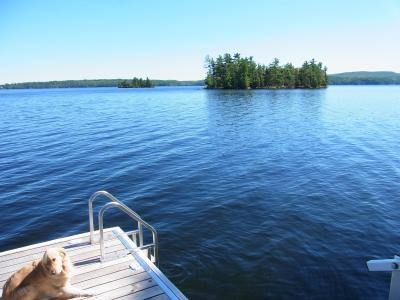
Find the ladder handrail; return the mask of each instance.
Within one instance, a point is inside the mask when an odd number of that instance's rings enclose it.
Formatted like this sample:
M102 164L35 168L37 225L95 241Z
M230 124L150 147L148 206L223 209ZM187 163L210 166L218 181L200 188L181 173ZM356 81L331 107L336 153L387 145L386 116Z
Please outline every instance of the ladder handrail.
M154 247L154 257L155 263L158 267L158 236L156 230L149 224L140 218L136 213L126 206L120 203L116 202L110 202L102 207L99 212L99 217L98 215L99 223L100 239L100 243L101 261L105 260L104 241L104 229L103 224L104 214L107 209L114 207L118 208L125 213L130 217L145 227L152 232L153 242L152 244L143 246L142 244L140 248L146 247L151 246L149 247Z
M120 201L115 197L106 191L97 191L89 198L88 202L89 212L90 234L90 240L91 244L95 244L94 237L94 230L93 209L93 202L96 198L100 196L104 196L107 200L111 202L118 203L122 206L129 210L131 209L128 207ZM143 232L142 223L138 221L139 239L139 245L143 247ZM133 211L131 211L135 216L137 218L144 222L138 214Z

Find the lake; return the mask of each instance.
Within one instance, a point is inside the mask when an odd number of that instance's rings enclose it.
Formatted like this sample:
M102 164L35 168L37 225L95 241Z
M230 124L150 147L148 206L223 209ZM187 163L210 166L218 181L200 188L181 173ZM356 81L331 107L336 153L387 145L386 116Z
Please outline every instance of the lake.
M392 257L400 249L400 86L332 86L327 89L313 90L206 90L201 87L169 87L149 89L127 89L105 88L29 90L0 90L0 212L0 251L88 231L87 200L96 190L107 190L128 205L158 230L160 242L160 268L190 299L387 299L391 274L366 271L366 260ZM106 226L119 225L126 229L132 229L132 223L115 210L105 220Z

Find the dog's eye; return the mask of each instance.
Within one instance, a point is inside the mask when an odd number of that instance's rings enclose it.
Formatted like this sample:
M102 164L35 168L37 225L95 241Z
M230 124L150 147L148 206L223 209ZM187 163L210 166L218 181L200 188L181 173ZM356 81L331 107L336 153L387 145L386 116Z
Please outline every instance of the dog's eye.
M56 258L53 258L52 261L55 262L56 260Z

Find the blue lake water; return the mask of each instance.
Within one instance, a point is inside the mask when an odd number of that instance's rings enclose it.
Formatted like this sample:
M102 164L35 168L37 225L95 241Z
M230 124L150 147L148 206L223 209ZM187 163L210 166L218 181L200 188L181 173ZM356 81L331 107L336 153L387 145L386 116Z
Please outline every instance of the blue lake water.
M211 91L198 87L139 89L98 88L90 89L0 90L0 251L87 231L87 199L96 190L107 190L123 201L157 229L160 234L160 269L191 299L386 299L389 290L390 274L368 273L365 262L369 259L392 257L400 248L400 86L333 86L322 90L297 90ZM108 214L106 226L120 225L131 230L131 222L116 211Z

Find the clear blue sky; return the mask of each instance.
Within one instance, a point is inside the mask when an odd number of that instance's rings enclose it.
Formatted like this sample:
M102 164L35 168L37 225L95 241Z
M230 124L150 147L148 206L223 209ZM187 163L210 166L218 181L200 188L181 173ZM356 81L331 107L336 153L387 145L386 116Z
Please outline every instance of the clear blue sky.
M204 57L208 54L213 56L227 52L239 52L245 55L253 55L257 62L268 63L277 56L282 63L289 62L299 65L306 59L315 58L327 64L329 73L360 70L387 70L400 71L400 0L297 1L293 0L273 1L193 1L81 0L0 0L0 83L11 82L95 78L129 78L135 76L148 76L154 79L200 79L204 77Z

